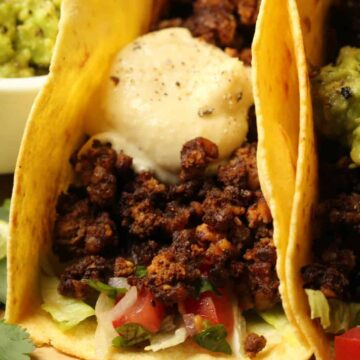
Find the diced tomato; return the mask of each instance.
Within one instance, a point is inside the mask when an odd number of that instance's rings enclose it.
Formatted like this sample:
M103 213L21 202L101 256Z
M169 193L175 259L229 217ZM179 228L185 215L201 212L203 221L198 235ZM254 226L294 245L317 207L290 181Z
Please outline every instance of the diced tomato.
M223 324L229 333L232 333L234 323L232 307L227 294L226 291L220 290L223 295L218 295L211 291L205 292L201 294L199 299L188 299L185 304L185 309L186 313L193 313L196 315L200 315L204 320L208 320L212 325L219 324Z
M125 324L130 323L134 323L140 325L144 328L150 332L155 333L159 331L162 321L165 315L165 310L163 304L156 300L151 292L147 290L142 290L138 295L138 297L134 305L133 305L121 316L113 321L114 328L117 328Z
M342 335L335 337L335 348L336 360L353 360L360 359L360 327L356 327L351 329Z

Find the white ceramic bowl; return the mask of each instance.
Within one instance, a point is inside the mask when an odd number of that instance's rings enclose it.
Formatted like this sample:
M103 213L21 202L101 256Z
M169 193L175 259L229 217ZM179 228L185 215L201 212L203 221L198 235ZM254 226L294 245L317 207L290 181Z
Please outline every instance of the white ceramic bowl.
M14 171L17 157L26 121L32 106L34 99L46 80L46 76L36 76L38 77L0 79L0 174L10 173Z

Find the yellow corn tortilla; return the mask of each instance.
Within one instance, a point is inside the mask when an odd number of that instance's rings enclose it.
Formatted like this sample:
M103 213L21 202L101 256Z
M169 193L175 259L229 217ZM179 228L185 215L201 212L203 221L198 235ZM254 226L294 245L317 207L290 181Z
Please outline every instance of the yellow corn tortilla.
M317 359L328 359L333 358L332 349L330 342L320 325L311 320L308 299L302 285L302 280L300 272L301 267L309 262L311 258L312 228L315 207L317 200L317 186L318 167L314 131L313 114L310 85L307 62L317 65L321 65L323 61L323 54L326 25L326 17L331 1L327 0L289 0L292 27L297 50L296 54L298 66L298 72L300 95L300 130L295 192L289 238L289 244L286 255L286 280L289 302L299 328L309 343Z
M34 104L26 129L16 169L14 191L10 219L10 238L8 252L8 293L6 315L7 321L24 325L37 345L51 345L63 352L84 359L95 360L94 337L96 323L94 319L87 320L68 332L62 332L49 315L40 309L41 299L39 287L40 268L55 260L51 253L52 229L55 217L55 207L58 195L68 187L73 176L69 162L70 156L83 140L85 135L83 128L87 108L92 96L104 77L116 52L149 28L150 22L162 6L159 0L83 0L63 0L59 34L47 83ZM295 184L296 163L299 139L299 89L297 73L296 51L291 29L290 15L287 0L262 0L253 48L253 77L259 136L258 149L258 168L261 185L274 219L274 240L278 256L277 271L281 283L280 290L286 315L290 322L297 348L280 337L259 353L256 359L309 359L311 352L308 342L296 326L295 317L290 308L286 288L284 267ZM198 353L198 349L192 344L187 344L156 353L128 351L116 351L110 359L168 359L172 357L179 359L230 359L234 357L216 354Z

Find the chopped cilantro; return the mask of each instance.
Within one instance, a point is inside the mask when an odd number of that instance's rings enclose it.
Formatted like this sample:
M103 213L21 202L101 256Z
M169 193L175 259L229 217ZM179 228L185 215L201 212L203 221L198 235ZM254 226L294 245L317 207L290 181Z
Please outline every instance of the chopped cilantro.
M199 288L199 292L198 293L199 295L205 292L209 291L213 292L218 295L220 296L221 294L217 288L206 278L202 278L201 281Z
M0 207L0 220L7 221L9 220L10 204L10 199L6 199Z
M210 351L215 352L219 352L231 355L233 353L229 344L226 340L227 332L223 324L219 324L212 326L206 323L205 329L196 335L195 334L194 339L198 345Z
M118 295L122 295L126 293L128 289L124 288L117 288L104 283L99 281L88 279L90 280L86 280L86 282L89 286L98 291L107 294L107 296L113 299L115 299Z
M140 325L135 323L129 323L121 326L116 329L120 336L114 338L112 342L113 346L118 347L130 347L143 342L150 339L152 334Z
M135 276L139 278L144 278L147 274L147 268L146 266L138 265L135 270Z
M21 360L25 360L30 359L30 353L35 350L35 347L29 338L29 334L25 330L20 327L16 325L8 324L3 321L0 321L0 360L8 360L12 359Z

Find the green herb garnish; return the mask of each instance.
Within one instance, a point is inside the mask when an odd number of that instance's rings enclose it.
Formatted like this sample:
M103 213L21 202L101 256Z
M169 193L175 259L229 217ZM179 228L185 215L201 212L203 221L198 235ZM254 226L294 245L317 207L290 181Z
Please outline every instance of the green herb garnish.
M196 335L194 337L195 342L200 346L210 351L215 352L219 352L227 354L232 354L232 350L229 344L226 340L227 332L224 325L220 324L212 326L205 322L205 329Z
M144 278L147 274L147 268L146 266L138 265L135 270L135 276L139 278Z
M113 346L118 347L130 347L143 342L150 339L152 335L151 333L138 324L133 323L129 323L115 329L121 335L115 338L114 338L112 342Z
M222 295L220 291L206 278L202 278L201 281L198 294L200 295L201 294L208 291L213 292L218 295L220 296Z
M11 359L22 360L26 360L30 359L30 353L34 351L35 347L31 341L27 332L19 326L5 323L4 321L0 321L0 360L7 360Z
M108 294L106 295L114 300L118 295L122 295L126 293L128 289L124 288L117 288L104 283L100 281L89 279L85 281L90 287L102 293Z

